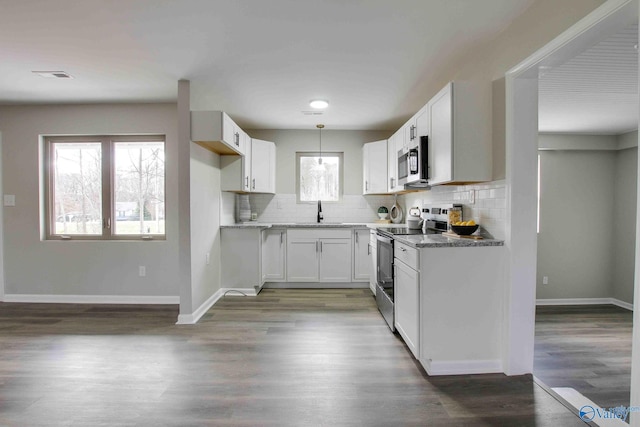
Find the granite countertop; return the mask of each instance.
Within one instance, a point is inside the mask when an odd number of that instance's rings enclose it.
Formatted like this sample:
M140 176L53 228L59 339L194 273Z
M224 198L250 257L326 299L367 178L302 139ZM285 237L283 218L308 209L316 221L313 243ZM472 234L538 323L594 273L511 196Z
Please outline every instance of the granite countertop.
M469 238L465 238L449 237L438 234L430 234L428 235L406 235L394 236L394 239L400 242L416 248L427 248L450 247L473 247L496 246L503 246L505 241L488 238L477 240Z
M374 228L376 224L364 223L334 223L330 222L318 223L270 223L248 222L240 223L226 225L221 225L220 229L229 228L243 229L252 228L272 228L276 227L287 228L368 228Z

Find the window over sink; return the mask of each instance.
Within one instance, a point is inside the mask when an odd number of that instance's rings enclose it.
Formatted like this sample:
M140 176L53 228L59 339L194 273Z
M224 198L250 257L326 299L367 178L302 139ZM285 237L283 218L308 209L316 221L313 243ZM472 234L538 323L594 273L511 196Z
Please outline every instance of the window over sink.
M297 203L314 203L320 200L324 202L337 202L342 199L343 187L343 153L339 152L296 152L296 179Z

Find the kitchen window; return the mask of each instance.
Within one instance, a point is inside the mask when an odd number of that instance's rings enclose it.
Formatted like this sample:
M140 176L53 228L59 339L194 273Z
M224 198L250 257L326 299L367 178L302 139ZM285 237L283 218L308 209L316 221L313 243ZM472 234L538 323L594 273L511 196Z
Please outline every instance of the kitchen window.
M60 136L44 138L45 222L47 239L60 240L92 240L109 239L118 240L165 239L165 136L146 136Z
M296 152L296 181L297 199L298 203L314 203L318 201L336 202L341 200L343 188L343 153L335 152L322 152L321 154L316 152Z

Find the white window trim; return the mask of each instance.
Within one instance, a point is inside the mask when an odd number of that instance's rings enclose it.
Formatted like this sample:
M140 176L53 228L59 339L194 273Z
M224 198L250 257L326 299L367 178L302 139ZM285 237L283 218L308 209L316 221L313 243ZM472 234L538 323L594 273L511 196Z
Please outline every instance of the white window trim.
M296 186L296 202L299 204L316 204L318 201L304 201L300 200L300 161L301 157L339 157L339 181L338 200L330 201L322 200L322 203L330 204L335 203L339 203L343 200L344 188L344 152L327 152L323 151L322 153L318 152L296 152L296 174L295 178Z
M165 234L114 234L115 209L114 194L112 190L115 177L113 163L115 142L160 142L164 144L166 154L166 135L132 135L81 135L59 136L43 136L41 140L43 144L42 154L43 192L43 208L41 214L44 240L73 241L142 241L166 240L166 169L164 183L165 205ZM103 230L102 234L90 235L80 235L74 234L66 235L53 233L52 226L55 221L55 214L53 194L54 181L51 175L52 155L52 145L56 142L100 142L102 146L102 210Z

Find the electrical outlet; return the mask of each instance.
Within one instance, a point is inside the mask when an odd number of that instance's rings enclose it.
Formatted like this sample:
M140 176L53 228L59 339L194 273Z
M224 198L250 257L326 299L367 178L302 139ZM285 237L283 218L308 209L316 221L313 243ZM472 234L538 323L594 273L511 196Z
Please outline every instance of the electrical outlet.
M548 285L548 276L543 276L542 283L544 285Z
M206 265L209 265L210 263L210 254L211 253L207 252L205 257L206 263Z
M15 206L15 195L10 195L6 194L5 193L3 202L4 206Z
M145 277L146 275L146 267L144 266L139 266L139 277Z
M475 190L469 190L469 203L471 204L475 204Z

